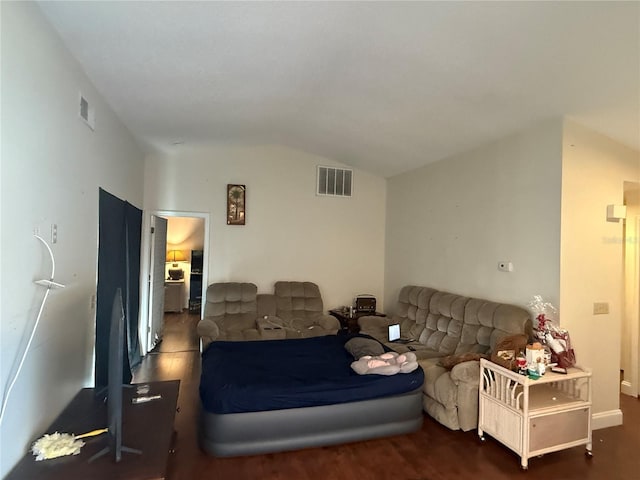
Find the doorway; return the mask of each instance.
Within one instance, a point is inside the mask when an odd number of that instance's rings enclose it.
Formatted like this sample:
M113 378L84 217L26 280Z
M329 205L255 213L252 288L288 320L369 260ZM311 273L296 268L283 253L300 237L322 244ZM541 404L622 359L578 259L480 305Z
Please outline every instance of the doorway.
M168 307L175 313L186 312L195 313L202 319L203 304L191 301L196 295L203 299L206 289L208 274L209 214L197 212L154 211L145 213L144 221L143 256L143 276L146 280L142 286L141 323L140 337L148 340L143 342L144 354L148 353L160 339L163 324L157 326L158 311L162 320ZM165 248L167 253L171 252L171 258L167 258L160 269L153 267L154 234L152 227L155 216L166 220ZM192 275L193 260L192 255L196 255L195 262L201 265L201 274L195 269ZM158 288L163 288L164 295L159 294Z

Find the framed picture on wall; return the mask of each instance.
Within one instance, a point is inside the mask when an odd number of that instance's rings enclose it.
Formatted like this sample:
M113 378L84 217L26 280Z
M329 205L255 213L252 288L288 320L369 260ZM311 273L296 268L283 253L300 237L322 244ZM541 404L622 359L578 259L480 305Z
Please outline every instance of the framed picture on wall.
M227 184L227 225L245 225L246 209L246 185L231 184Z

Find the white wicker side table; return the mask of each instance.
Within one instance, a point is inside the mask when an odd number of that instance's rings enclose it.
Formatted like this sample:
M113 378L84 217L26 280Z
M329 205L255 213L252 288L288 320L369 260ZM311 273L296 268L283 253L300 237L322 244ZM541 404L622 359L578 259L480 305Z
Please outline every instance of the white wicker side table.
M521 456L521 468L527 470L529 458L551 452L586 444L586 455L592 456L591 403L591 372L576 368L569 368L567 374L549 372L535 380L511 371L482 358L480 364L479 408L478 435L484 441L484 433L488 434Z

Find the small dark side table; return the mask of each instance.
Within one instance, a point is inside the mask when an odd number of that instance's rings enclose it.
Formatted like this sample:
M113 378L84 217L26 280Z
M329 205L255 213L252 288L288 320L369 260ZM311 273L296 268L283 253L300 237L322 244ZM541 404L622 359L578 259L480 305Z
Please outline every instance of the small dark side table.
M166 478L167 464L174 437L174 421L180 380L148 382L150 389L148 395L162 395L161 399L133 405L130 400L136 395L136 388L123 388L123 445L143 451L140 455L123 452L121 462L115 463L112 452L89 463L88 459L105 446L106 434L86 439L79 455L40 461L35 461L35 456L29 451L7 476L5 480L89 479L94 480L118 480L122 479L143 480L160 480ZM107 426L107 409L105 401L95 396L95 388L81 389L60 415L45 432L54 432L80 434Z
M342 308L337 308L329 310L329 314L333 316L339 320L341 326L341 330L346 333L358 333L360 329L358 322L358 318L365 316L376 316L385 317L385 313L375 312L356 312L354 311L352 316L349 315L349 311Z

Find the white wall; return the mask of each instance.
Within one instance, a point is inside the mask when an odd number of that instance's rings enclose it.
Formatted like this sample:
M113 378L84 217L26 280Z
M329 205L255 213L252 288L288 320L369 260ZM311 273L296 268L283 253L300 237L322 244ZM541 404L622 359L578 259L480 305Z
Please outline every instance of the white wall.
M32 235L36 227L49 241L51 223L58 225L58 243L52 246L56 259L56 280L68 286L50 294L29 354L13 391L0 432L0 476L4 476L80 388L88 385L93 371L94 313L90 307L90 298L95 293L97 252L98 190L99 186L142 207L143 156L129 134L104 102L32 2L2 2L2 42L1 217L1 331L0 366L2 387L4 391L36 318L45 290L32 282L50 275L50 263L44 247ZM96 110L96 128L94 133L78 119L79 90L87 97Z
M210 213L209 283L224 281L246 281L255 283L262 294L272 292L276 280L313 281L319 285L326 309L350 303L356 293L372 293L382 300L385 210L385 179L354 170L353 198L320 197L315 195L316 165L340 165L328 159L280 146L263 146L241 147L226 146L193 148L182 146L174 153L148 157L145 166L145 210L194 211ZM245 226L226 226L226 186L230 183L247 185Z
M526 306L533 295L538 294L557 305L559 297L560 184L561 166L561 119L544 122L522 132L473 150L389 179L387 195L385 298L388 305L393 305L402 286L412 284L431 287L456 293ZM512 273L499 272L497 266L499 261L511 261L515 265Z
M562 323L569 331L575 347L578 363L593 368L594 398L597 426L607 426L621 423L621 414L619 410L621 323L624 311L623 254L623 223L606 222L606 205L623 203L624 182L638 181L640 177L640 158L639 153L567 120L564 126L563 153L561 263L561 294L560 303ZM593 302L608 302L610 314L606 315L593 315Z

